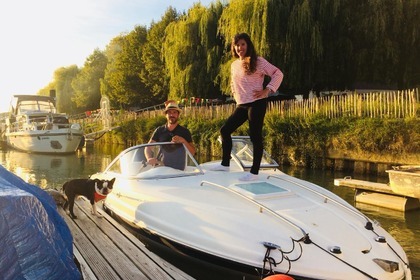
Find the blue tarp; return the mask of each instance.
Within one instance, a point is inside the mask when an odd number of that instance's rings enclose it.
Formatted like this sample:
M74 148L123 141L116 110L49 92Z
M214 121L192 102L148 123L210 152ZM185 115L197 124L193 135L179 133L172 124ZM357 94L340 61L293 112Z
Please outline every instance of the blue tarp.
M81 275L73 259L72 238L70 230L64 220L57 211L57 207L51 196L39 187L27 183L0 165L0 279L32 279L36 280L53 279L82 279Z

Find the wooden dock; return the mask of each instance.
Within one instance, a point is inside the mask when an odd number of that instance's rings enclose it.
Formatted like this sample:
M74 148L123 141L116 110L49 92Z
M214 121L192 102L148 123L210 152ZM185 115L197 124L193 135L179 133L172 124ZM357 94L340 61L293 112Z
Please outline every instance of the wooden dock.
M76 201L74 208L78 219L74 220L69 217L64 211L62 207L58 207L60 213L64 218L71 231L73 238L73 243L74 255L79 264L83 279L137 279L163 279L193 280L193 278L156 255L150 251L134 236L126 229L103 211L101 207L97 207L103 218L99 218L90 214L91 205L86 199L81 198Z
M334 179L334 185L338 186L342 186L349 187L355 189L355 201L361 203L373 205L395 210L402 211L406 211L415 210L420 208L420 199L406 196L393 192L388 184L382 183L378 183L354 179L347 177L343 178L345 179Z

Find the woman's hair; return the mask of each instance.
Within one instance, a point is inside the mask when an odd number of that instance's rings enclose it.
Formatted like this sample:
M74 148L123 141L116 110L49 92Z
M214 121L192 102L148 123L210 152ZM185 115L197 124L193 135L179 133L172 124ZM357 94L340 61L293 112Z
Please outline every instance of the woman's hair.
M253 44L248 34L244 33L237 33L233 38L231 45L231 52L233 56L234 57L238 58L239 57L235 50L235 46L238 42L238 41L242 39L246 42L247 46L246 58L243 62L243 66L245 70L246 73L249 74L254 73L256 69L257 60L257 56L254 45Z

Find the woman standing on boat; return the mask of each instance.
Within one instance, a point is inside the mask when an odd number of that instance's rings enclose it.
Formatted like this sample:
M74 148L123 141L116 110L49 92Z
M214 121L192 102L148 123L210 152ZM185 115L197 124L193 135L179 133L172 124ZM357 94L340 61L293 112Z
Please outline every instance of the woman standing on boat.
M222 127L220 131L222 140L222 148L223 152L221 165L215 166L213 171L229 171L230 155L232 147L232 141L231 134L244 123L248 120L250 137L253 144L253 164L250 172L241 177L240 180L245 181L253 181L258 179L258 175L264 148L263 143L262 129L267 106L267 98L270 93L274 93L280 85L283 79L283 73L275 66L271 64L261 56L257 56L254 46L248 34L241 33L234 36L231 46L231 50L233 57L237 58L231 65L231 90L237 105L235 110ZM269 76L271 80L264 89L263 85L265 76Z

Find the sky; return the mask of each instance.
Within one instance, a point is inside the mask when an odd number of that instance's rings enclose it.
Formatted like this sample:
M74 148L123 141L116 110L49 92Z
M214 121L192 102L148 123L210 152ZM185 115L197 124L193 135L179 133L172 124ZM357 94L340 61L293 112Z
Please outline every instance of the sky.
M7 112L13 94L35 94L51 82L56 69L73 65L82 67L86 59L97 48L103 51L107 44L116 36L132 31L136 25L149 26L152 21L159 21L169 6L173 7L179 12L186 11L198 2L207 7L213 0L71 0L15 0L11 1L2 1L0 5L0 95L0 112Z

